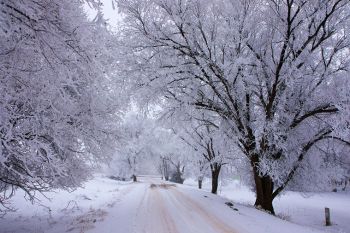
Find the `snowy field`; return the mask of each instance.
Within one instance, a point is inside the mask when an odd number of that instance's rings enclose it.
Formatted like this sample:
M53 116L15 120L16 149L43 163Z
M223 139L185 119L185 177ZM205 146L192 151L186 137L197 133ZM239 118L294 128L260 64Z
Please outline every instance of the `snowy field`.
M18 192L15 197L11 199L11 203L18 211L6 214L0 221L1 228L0 233L44 233L48 232L52 233L73 232L85 232L92 228L96 222L103 221L107 214L107 210L111 208L118 202L120 197L127 193L130 188L129 182L118 182L101 176L97 176L92 180L86 183L84 187L78 189L71 193L63 191L55 193L50 193L46 194L47 198L40 196L42 202L33 204L24 200L22 191Z
M194 181L189 180L183 185L171 185L163 187L160 180L142 180L138 183L120 182L98 175L84 186L71 193L63 192L51 193L46 196L53 201L45 200L33 205L23 200L23 194L19 192L12 200L12 204L17 208L16 212L8 214L0 220L1 228L0 233L61 233L65 232L80 233L84 232L95 233L174 233L212 233L226 232L245 233L310 233L332 232L349 233L350 229L347 225L350 214L350 195L342 193L316 194L306 196L290 192L275 201L276 213L288 221L282 220L250 207L254 199L253 193L243 186L236 182L229 185L220 187L220 196L213 195L208 193L209 185L208 181L204 182L204 191L196 190ZM330 228L323 226L323 206L331 207L333 224ZM227 199L233 200L234 206L231 208L226 205Z
M350 191L345 192L313 193L306 193L292 192L288 191L278 197L274 201L274 206L277 216L290 222L300 225L309 227L326 232L346 233L350 233ZM253 206L255 199L255 194L237 180L232 181L224 180L225 185L220 185L218 194L233 201L235 203L239 203L245 206ZM331 216L332 226L325 226L324 213L325 206L331 209ZM206 179L203 183L203 189L210 192L210 180ZM195 186L198 184L193 180L187 180L184 184L191 186Z

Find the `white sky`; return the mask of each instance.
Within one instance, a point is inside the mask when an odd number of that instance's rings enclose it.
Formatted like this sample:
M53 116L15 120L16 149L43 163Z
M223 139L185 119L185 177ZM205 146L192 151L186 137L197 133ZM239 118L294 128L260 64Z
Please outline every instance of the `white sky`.
M115 4L114 3L115 9L113 9L112 2L112 0L102 0L103 4L104 4L103 9L105 18L109 20L108 21L111 25L112 26L117 26L119 20L120 21L121 19L120 14L118 12L117 5Z
M105 19L109 21L108 22L112 27L116 27L121 19L121 17L118 11L116 3L114 4L115 8L116 9L113 9L112 2L114 0L101 0L103 4L103 11ZM96 15L96 11L87 6L86 5L85 9L89 17L94 18Z

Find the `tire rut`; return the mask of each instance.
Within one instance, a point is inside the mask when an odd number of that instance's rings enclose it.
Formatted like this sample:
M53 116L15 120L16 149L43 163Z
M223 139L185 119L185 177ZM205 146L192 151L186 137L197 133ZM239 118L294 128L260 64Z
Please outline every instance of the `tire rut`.
M232 228L222 221L215 216L214 216L210 214L202 207L193 200L182 193L175 188L173 188L169 190L179 201L183 205L188 209L192 210L191 211L195 210L196 215L197 214L208 222L216 231L216 232L229 233L237 233Z

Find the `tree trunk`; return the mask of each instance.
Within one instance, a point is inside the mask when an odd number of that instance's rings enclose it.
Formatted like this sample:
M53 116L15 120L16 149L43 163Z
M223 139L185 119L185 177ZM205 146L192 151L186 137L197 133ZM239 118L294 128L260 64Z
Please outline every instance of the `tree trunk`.
M214 165L211 165L212 182L212 186L211 193L216 194L217 194L218 185L218 181L221 168L221 165L220 165L216 163L212 164Z
M341 189L344 191L345 191L348 183L348 180L345 180L344 185L345 186Z
M198 188L201 189L202 189L202 179L198 179Z
M165 181L169 181L169 176L167 174L165 177Z
M256 165L258 163L254 162L259 160L256 158L251 160L251 164L253 167L254 178L256 193L256 200L254 205L257 207L269 212L274 215L275 214L272 202L273 202L273 195L272 197L273 191L273 182L270 176L265 176L261 177L259 173L258 169Z

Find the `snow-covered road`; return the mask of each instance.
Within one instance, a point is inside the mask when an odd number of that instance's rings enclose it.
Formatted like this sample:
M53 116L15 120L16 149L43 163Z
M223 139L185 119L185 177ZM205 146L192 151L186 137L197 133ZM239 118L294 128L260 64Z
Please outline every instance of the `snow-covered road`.
M212 194L192 187L165 182L159 179L145 177L141 177L138 182L131 184L121 193L116 201L112 203L111 208L106 210L108 213L103 220L95 223L93 228L86 232L91 233L258 233L293 233L297 232L304 233L320 233L321 231L304 227L285 221L253 208L243 206L236 204L231 208L225 204L228 200L217 195Z
M207 211L204 206L194 200L188 195L187 195L174 185L156 182L152 182L143 197L136 221L136 230L143 230L141 232L148 233L159 232L178 233L182 232L195 233L239 233L230 226L229 226L221 220L214 214Z
M243 231L239 231L226 223L215 213L208 210L207 201L203 202L198 202L197 198L190 196L194 192L187 193L186 188L172 184L163 182L159 179L149 178L143 178L136 184L132 184L128 190L128 194L123 197L110 211L105 220L96 224L94 229L90 232L105 232L111 233L113 229L114 232L133 233L230 233L243 233ZM202 193L201 198L205 199L209 198L206 193ZM227 208L228 211L233 211L223 204L222 207Z
M71 193L63 191L49 194L52 201L43 199L43 202L32 205L24 200L19 192L14 199L18 211L9 214L4 218L0 218L0 233L129 233L282 233L325 233L324 231L305 226L301 226L281 219L253 208L235 203L230 208L226 203L231 200L212 194L204 190L199 190L195 187L164 182L160 179L145 177L140 178L137 183L116 181L100 174L83 187ZM346 231L338 231L331 232L348 232Z

